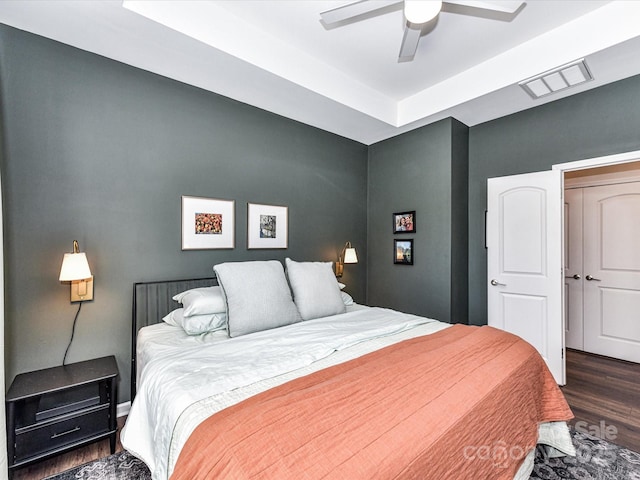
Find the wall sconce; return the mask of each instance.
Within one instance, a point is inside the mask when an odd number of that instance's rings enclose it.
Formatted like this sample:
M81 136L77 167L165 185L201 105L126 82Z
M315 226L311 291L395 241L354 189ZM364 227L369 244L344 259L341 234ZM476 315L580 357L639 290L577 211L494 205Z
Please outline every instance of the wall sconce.
M75 239L73 242L73 253L65 253L64 256L59 278L60 282L71 282L71 296L70 298L72 303L79 302L88 301L93 299L93 279L85 253L80 253L78 243Z
M65 365L68 352L73 340L77 321L83 301L93 300L93 277L91 273L85 253L80 253L78 243L75 239L73 242L73 252L64 254L62 265L59 278L60 282L71 282L71 292L70 299L72 303L78 302L78 309L74 318L71 336L70 340L65 352L62 365Z
M336 277L342 277L345 263L353 264L358 262L357 254L355 248L353 248L350 242L346 242L346 243L342 251L336 264Z

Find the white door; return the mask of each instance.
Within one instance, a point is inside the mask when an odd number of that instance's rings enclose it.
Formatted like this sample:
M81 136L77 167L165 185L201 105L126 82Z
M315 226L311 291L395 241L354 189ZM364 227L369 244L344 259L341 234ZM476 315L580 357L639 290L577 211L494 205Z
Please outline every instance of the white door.
M488 253L488 321L489 325L517 334L535 347L545 360L557 383L565 385L564 342L564 331L562 305L562 176L560 171L552 171L488 179L487 243Z
M640 363L640 182L589 188L584 188L584 350L595 353Z
M564 190L564 264L565 337L565 347L579 350L583 350L583 250L583 188Z

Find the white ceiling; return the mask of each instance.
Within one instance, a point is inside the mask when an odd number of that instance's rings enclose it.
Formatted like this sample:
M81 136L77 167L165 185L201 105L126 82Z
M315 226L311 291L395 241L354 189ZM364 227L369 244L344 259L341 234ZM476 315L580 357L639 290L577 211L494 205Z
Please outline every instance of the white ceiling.
M0 22L226 96L366 144L370 144L449 116L471 126L640 73L640 1L569 0L563 1L528 0L515 15L489 14L446 4L431 29L424 31L413 62L397 62L404 25L401 5L391 6L335 28L324 28L318 13L351 1L289 0L172 1L122 0L3 0L0 4ZM584 57L595 80L534 101L517 84L523 80Z

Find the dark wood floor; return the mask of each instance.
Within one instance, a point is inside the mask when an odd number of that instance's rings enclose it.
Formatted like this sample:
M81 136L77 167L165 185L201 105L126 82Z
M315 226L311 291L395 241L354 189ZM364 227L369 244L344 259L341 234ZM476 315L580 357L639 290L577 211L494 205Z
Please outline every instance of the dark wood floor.
M567 350L567 384L562 389L575 417L570 423L575 427L640 453L640 364L622 361L572 350Z
M570 350L567 354L567 385L561 388L576 417L570 423L576 427L640 453L640 364L627 362ZM16 471L13 480L38 480L81 464L109 455L109 441L105 440L94 444ZM126 419L122 417L119 421L119 430ZM122 448L118 437L117 450L121 452Z

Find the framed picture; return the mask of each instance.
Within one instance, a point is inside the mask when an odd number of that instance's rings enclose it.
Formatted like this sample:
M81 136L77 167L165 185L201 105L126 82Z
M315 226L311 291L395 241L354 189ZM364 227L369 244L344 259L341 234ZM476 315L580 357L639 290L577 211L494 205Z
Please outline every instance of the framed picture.
M394 264L413 265L413 238L408 240L394 240Z
M248 203L247 228L248 238L247 249L286 249L288 246L288 207L282 206L267 205Z
M407 212L393 213L393 233L416 233L416 211L409 211Z
M182 250L203 249L234 249L235 237L234 208L236 203L232 200L224 200L198 197L182 196Z

